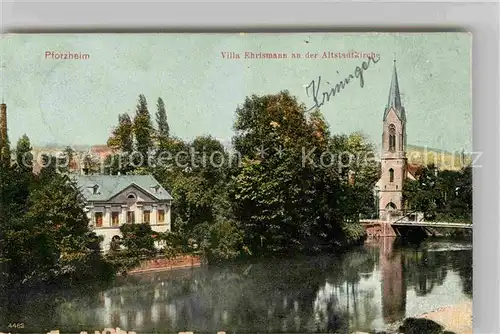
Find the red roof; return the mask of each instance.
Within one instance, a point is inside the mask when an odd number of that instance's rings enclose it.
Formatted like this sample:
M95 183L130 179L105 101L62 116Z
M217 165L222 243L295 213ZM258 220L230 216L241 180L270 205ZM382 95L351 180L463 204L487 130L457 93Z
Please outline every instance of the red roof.
M418 172L422 167L421 165L417 164L408 164L407 167L408 172L414 177L416 178L416 176Z
M113 154L113 149L105 145L96 145L91 147L91 152L96 154L100 156L102 158L104 158L112 154Z

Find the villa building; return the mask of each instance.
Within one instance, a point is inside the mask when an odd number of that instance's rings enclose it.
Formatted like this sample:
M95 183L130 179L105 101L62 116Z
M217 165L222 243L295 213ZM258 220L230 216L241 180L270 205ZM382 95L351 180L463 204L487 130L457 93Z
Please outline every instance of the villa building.
M138 224L143 223L151 225L152 229L157 232L171 231L171 216L170 212L172 200L171 195L150 175L77 175L74 179L81 192L87 204L86 209L93 228L96 233L104 237L103 246L104 251L109 250L111 240L116 237L121 237L119 227L126 223Z

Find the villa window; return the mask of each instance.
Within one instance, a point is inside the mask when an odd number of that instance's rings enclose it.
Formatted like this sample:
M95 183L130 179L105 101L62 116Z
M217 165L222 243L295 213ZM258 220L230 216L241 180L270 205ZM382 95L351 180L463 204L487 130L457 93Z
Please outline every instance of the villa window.
M112 212L111 219L111 225L115 227L118 226L119 226L119 212Z
M165 211L163 210L158 210L158 218L157 220L158 224L166 222L165 221Z
M394 182L394 171L391 167L391 169L389 169L389 174L390 182Z
M133 211L128 211L127 214L127 223L132 224L136 223L135 222L135 212Z
M101 212L96 212L95 215L95 223L96 227L102 227L103 225L103 213Z
M149 210L145 210L144 212L143 210L143 223L150 224L150 212Z
M396 148L396 130L394 125L392 123L389 127L389 149L390 151L394 151Z

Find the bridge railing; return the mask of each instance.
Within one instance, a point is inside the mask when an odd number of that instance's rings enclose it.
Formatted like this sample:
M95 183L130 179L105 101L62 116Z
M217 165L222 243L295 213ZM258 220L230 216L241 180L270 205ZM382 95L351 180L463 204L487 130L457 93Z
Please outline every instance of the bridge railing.
M390 222L393 224L395 223L402 222L405 218L409 218L410 215L416 215L419 213L416 211L412 211L405 214L399 218L394 221ZM408 221L408 223L417 222L419 221L417 220L415 221Z

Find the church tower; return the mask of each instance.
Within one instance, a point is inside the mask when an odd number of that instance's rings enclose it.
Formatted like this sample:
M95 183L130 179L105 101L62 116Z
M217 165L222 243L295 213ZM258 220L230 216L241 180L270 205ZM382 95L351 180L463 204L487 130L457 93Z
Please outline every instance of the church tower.
M402 192L407 170L406 145L406 117L405 110L401 103L397 72L396 69L396 62L394 59L394 66L390 88L388 102L385 108L383 119L382 152L381 167L381 178L378 183L379 191L379 214L381 219L387 219L389 215L398 215L402 214L403 206Z

